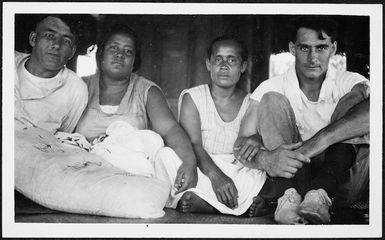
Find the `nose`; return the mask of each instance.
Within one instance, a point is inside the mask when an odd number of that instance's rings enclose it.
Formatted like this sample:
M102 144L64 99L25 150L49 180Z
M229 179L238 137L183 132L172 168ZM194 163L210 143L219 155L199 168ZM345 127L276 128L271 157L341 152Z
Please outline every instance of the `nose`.
M315 62L317 59L318 55L315 49L316 48L310 48L308 55L308 61L311 62Z
M122 57L124 54L123 55L123 50L119 50L119 49L115 51L114 54L114 55L118 57Z
M63 44L64 39L61 37L54 37L52 41L52 44L53 48L58 49L60 49Z
M227 60L223 59L222 60L220 64L220 69L228 69L229 67Z
M54 38L53 38L52 42L52 46L57 49L60 48L61 43L60 38L56 37Z

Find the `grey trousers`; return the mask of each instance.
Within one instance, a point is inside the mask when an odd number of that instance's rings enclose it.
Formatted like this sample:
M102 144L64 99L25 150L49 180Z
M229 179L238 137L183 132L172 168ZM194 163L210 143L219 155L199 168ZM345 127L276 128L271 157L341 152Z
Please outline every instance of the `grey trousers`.
M290 179L277 177L273 178L269 176L259 195L260 196L272 203L276 202L278 197L282 196L285 190L292 187L296 188L299 193L304 196L308 190L321 188L325 189L333 200L335 205L340 206L346 205L351 203L362 197L367 192L369 180L369 144L361 141L348 141L348 143L338 143L331 146L322 153L312 158L311 164L304 164L302 168L298 170L294 178ZM268 92L262 97L257 111L258 131L262 138L265 147L269 150L273 150L283 144L288 144L302 141L296 123L295 115L289 101L284 95L274 92ZM332 122L343 116L347 111L360 101L348 96L341 99L336 108L331 119Z

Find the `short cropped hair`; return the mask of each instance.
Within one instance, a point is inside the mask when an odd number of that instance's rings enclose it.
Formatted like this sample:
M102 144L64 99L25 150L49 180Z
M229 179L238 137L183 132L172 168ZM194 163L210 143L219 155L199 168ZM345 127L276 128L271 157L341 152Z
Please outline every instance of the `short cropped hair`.
M324 38L322 34L323 32L330 36L332 42L336 41L338 36L338 26L337 22L333 20L330 16L299 16L301 17L294 18L291 22L289 27L290 29L290 41L295 42L297 37L297 33L300 28L306 28L311 29L318 32L318 35L319 39L324 40Z
M137 71L140 67L141 63L141 59L140 55L141 49L140 50L141 43L139 38L135 31L134 31L129 27L127 25L121 24L116 24L107 29L107 31L101 34L101 36L98 41L97 45L96 60L97 66L101 71L101 66L100 64L102 60L105 47L106 44L112 36L118 34L122 34L127 36L131 38L134 43L134 50L135 58L133 66L133 72Z
M78 43L80 31L79 33L79 27L81 24L81 19L79 16L71 14L46 14L42 15L38 14L40 15L36 15L37 19L37 22L35 26L35 31L36 31L45 19L49 17L52 17L61 19L70 29L70 30L74 37L74 44L77 45Z
M238 47L242 61L243 62L248 60L248 50L245 43L237 37L226 35L223 36L218 37L214 39L213 39L206 51L207 51L207 58L210 59L213 53L214 49L214 48L218 43L223 42L229 42L233 43L236 47Z

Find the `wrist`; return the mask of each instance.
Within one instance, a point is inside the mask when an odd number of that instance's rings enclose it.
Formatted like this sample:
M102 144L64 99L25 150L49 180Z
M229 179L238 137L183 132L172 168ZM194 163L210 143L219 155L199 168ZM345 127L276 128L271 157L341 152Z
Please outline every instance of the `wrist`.
M317 135L306 141L304 143L301 147L296 150L296 151L301 153L307 157L311 158L325 150L330 144L330 139L327 134L321 134Z
M254 157L254 165L256 169L264 171L267 171L267 168L265 162L265 155L267 151L265 150L260 149Z
M221 172L221 171L218 170L220 169L213 168L211 169L210 169L204 173L211 181L215 180Z
M197 168L197 164L193 162L187 161L185 162L182 163L182 164L189 167L193 168Z

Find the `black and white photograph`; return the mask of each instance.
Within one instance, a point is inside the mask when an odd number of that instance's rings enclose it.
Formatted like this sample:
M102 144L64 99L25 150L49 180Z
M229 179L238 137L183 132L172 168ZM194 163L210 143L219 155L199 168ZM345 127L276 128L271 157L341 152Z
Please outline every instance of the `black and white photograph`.
M3 2L2 121L2 237L13 237L238 238L351 238L382 237L383 51L383 4L324 3L194 3L94 2Z

